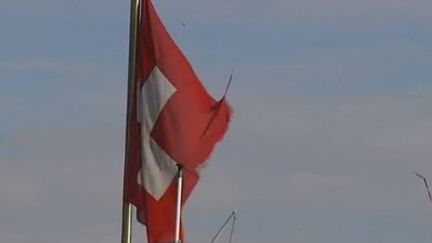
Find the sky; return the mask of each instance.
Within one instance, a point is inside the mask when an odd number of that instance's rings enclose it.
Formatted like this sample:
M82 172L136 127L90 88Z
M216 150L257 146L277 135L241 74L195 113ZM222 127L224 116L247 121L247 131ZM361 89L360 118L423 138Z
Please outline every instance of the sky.
M187 241L193 243L208 242L233 209L239 210L233 243L405 243L409 242L430 243L432 236L432 205L428 202L422 182L411 173L417 171L432 179L432 33L432 2L428 0L266 0L218 0L154 0L155 4L168 29L186 54L211 94L220 98L230 72L234 69L234 77L228 98L235 111L228 133L213 153L184 211ZM0 242L17 243L120 242L120 236L129 25L129 1L101 0L80 1L62 0L0 0ZM142 226L135 224L135 242L145 242ZM219 242L227 242L229 233L225 232Z

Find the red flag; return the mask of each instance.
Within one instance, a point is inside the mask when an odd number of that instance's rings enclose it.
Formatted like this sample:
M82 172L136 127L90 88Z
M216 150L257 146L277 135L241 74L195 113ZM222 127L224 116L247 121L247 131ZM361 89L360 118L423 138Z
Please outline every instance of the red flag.
M188 61L169 34L157 14L150 0L143 0L139 31L137 60L137 78L130 89L131 98L128 110L125 186L124 197L126 201L136 206L138 210L138 217L141 222L146 224L148 243L173 242L175 229L176 189L177 183L176 179L177 165L182 166L184 174L182 205L186 201L199 178L198 172L212 151L216 143L221 140L227 129L231 112L230 108L224 96L219 102L212 98L206 91Z

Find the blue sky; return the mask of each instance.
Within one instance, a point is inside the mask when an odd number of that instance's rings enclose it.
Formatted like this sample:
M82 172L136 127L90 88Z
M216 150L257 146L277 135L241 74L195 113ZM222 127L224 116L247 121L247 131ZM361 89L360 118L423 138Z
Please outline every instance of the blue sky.
M185 210L188 241L194 243L208 242L233 208L240 211L234 243L286 242L307 243L404 243L408 242L429 243L432 238L432 206L428 203L422 184L410 171L416 170L432 178L432 59L431 2L426 0L301 0L222 0L218 1L196 0L157 0L155 4L171 33L185 52L211 93L220 97L231 69L235 72L229 98L235 113L226 139L218 146ZM16 243L119 242L128 47L129 1L0 0L0 242ZM136 225L136 243L145 238L141 227Z

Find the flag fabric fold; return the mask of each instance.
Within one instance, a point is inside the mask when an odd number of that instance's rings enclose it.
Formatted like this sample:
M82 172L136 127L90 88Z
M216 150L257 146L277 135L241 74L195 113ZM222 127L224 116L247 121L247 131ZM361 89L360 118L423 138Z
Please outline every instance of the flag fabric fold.
M137 207L139 221L146 224L148 243L173 242L175 229L177 182L176 178L178 165L182 167L184 176L182 202L182 206L190 195L199 178L199 171L213 150L216 143L222 139L227 129L231 114L231 109L224 96L221 100L217 101L208 94L186 58L168 33L150 0L143 0L139 25L136 81L129 87L131 96L128 112L126 159L126 167L124 193L125 201L130 203Z

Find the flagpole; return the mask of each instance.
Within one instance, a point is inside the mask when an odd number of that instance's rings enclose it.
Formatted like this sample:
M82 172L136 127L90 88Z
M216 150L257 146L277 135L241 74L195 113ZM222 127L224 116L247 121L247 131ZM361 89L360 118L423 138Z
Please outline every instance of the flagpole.
M129 161L129 138L130 136L128 127L130 116L132 109L133 90L135 82L136 76L136 61L138 28L139 16L141 0L131 0L130 9L130 18L129 41L129 59L128 78L127 109L125 149L124 174L123 191L122 219L121 243L132 243L132 205L126 201L125 194L125 188L127 177L127 168Z
M176 215L176 219L175 238L175 243L181 243L180 238L180 230L181 212L182 192L183 174L183 170L181 166L179 164L178 167L178 175L177 192L177 196Z

